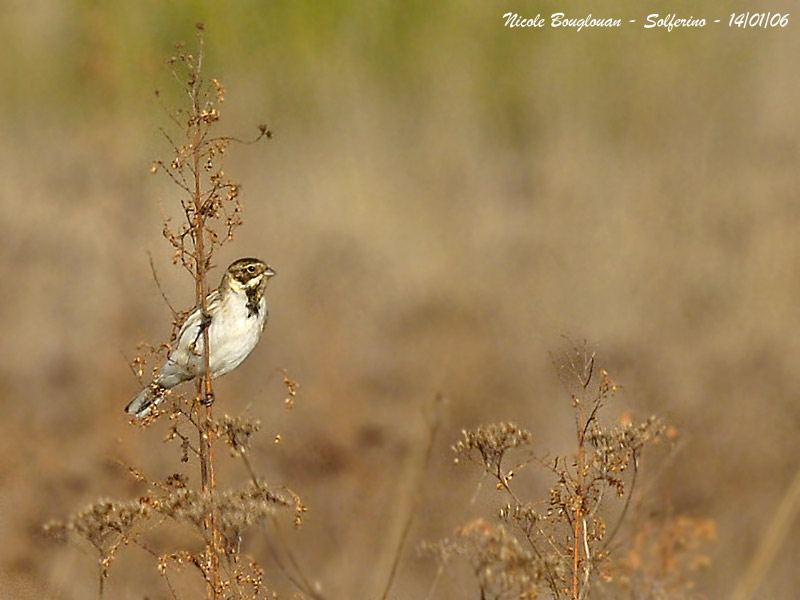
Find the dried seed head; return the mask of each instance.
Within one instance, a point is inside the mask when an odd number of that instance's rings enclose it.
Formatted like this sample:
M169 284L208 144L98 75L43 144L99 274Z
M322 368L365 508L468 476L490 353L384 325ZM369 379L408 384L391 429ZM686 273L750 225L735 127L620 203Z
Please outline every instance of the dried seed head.
M225 442L229 445L233 456L243 455L248 452L252 435L259 431L261 426L260 420L247 417L237 417L235 418L225 415L220 422L217 427Z
M530 445L532 441L532 436L528 431L508 422L480 426L473 430L462 430L462 439L452 447L455 454L455 462L458 463L462 459L468 459L483 465L491 474L499 474L501 470L501 463L506 452L512 449Z

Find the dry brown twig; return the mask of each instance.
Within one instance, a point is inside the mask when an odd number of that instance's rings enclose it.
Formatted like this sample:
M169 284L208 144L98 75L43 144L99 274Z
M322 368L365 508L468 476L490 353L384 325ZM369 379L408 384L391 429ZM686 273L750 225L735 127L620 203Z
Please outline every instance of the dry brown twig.
M640 476L640 461L644 448L674 437L674 430L667 428L654 416L636 425L626 415L617 425L604 425L600 420L604 407L620 390L606 371L597 366L595 354L584 344L571 343L568 351L553 361L570 399L575 417L575 449L571 455L552 458L537 456L532 448L533 434L512 423L495 423L463 431L461 439L453 446L456 462L473 462L496 482L496 489L508 500L499 510L500 524L494 524L482 518L476 519L459 529L455 539L426 545L426 549L443 564L457 556L466 556L474 571L482 599L537 598L541 596L585 600L611 581L630 594L633 579L624 568L623 554L613 555L610 545L628 514L634 487ZM515 481L529 464L537 465L554 478L547 500L526 501L516 489ZM605 520L617 511L617 522L609 530ZM670 552L679 552L678 548L672 545Z
M446 399L442 395L438 395L432 400L427 432L427 438L424 449L411 477L410 488L411 492L407 501L407 510L392 558L391 566L379 600L387 600L395 580L402 555L407 543L416 512L421 500L425 482L425 474L430 463L435 440L442 423L444 407L446 403Z
M166 414L170 420L165 442L175 441L181 446L181 465L198 463L200 489L191 486L192 477L178 470L163 481L152 480L137 469L131 469L134 478L147 486L147 491L137 500L120 501L101 499L62 522L50 523L49 530L63 537L74 534L88 541L98 553L100 562L99 594L102 599L109 570L122 547L137 546L153 557L171 598L179 599L183 593L169 574L176 569L193 568L201 577L209 600L232 598L259 600L275 597L264 581L264 573L255 561L241 552L241 535L247 528L271 521L279 510L291 510L295 525L299 525L305 508L296 494L284 487L271 488L247 465L251 481L239 488L219 490L216 483L214 453L219 440L227 444L233 453L245 457L252 437L258 430L258 422L243 417L215 419L213 413L214 392L210 375L208 328L204 329L204 372L191 399L172 391L160 408L135 424L146 428ZM231 143L250 143L272 135L265 125L260 125L253 139L246 141L234 137L211 135L220 117L219 106L224 100L225 87L217 80L204 78L204 27L198 23L196 53L188 53L181 45L166 64L188 102L170 112L157 92L176 132L161 131L174 153L171 161L154 161L152 173L164 172L180 190L179 204L185 220L176 227L168 217L164 217L163 234L173 248L173 261L191 273L195 287L195 307L206 313L207 277L216 248L233 239L234 231L242 224L239 185L228 177L221 165ZM148 533L169 521L186 528L203 539L203 551L191 551L179 548L156 552L147 541ZM146 345L130 366L143 382L147 362L161 363L171 349L168 343L156 348ZM173 316L173 344L176 333L188 313L176 311L167 298L150 257L150 263L156 285ZM293 401L298 386L283 371L290 397Z

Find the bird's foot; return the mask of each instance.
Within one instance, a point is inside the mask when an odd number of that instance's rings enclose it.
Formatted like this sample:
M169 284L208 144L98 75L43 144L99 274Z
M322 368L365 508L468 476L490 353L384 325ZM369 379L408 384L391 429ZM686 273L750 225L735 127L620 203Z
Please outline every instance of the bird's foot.
M212 405L214 401L214 393L210 391L205 393L201 399L201 404L204 406L208 407Z

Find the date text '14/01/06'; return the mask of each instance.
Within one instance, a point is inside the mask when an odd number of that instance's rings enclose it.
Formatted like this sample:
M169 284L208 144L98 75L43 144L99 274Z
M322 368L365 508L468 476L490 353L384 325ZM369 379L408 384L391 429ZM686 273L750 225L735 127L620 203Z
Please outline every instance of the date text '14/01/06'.
M788 24L790 14L770 13L731 13L728 23L728 27L745 28L785 28ZM590 14L582 18L569 18L563 13L554 13L550 16L549 25L554 28L563 27L580 31L585 28L618 28L622 26L622 19L616 18L602 18L594 17ZM685 17L680 17L675 14L668 14L664 16L655 13L647 16L643 25L644 29L660 28L670 32L675 29L688 28L703 28L710 24L705 18ZM528 28L544 28L548 23L547 19L538 14L534 17L528 18L510 12L503 15L504 26L511 28L519 27ZM715 24L724 22L718 18L710 22ZM636 24L636 19L629 19L627 23Z

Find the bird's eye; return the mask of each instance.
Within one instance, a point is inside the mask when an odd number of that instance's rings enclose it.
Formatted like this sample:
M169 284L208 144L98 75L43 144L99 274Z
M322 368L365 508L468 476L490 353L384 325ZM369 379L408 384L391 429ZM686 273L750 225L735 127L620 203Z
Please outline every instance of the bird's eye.
M247 267L247 271L252 274L253 273L255 273L256 269L254 265L250 265Z

